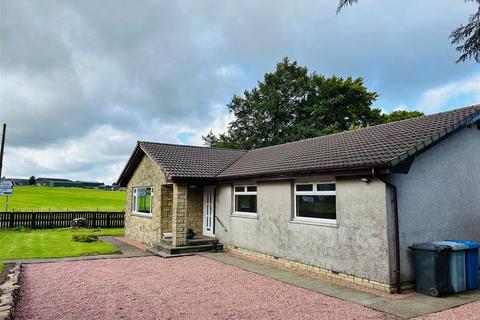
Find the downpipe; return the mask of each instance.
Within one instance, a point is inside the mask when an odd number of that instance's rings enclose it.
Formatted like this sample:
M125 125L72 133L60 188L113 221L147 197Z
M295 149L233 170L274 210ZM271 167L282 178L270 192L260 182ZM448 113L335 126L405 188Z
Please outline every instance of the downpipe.
M400 254L400 241L399 224L398 205L398 201L397 190L396 186L384 179L383 177L376 175L374 167L372 170L372 176L378 179L386 184L392 191L392 196L394 218L395 240L395 247L396 269L394 270L396 277L396 292L400 294L401 292L401 274L400 269L401 271Z

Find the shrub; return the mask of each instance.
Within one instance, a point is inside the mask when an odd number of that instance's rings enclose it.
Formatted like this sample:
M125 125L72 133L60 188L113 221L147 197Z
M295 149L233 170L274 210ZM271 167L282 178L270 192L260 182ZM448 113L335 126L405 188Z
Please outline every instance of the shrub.
M98 235L92 234L87 234L77 233L72 235L72 241L79 242L85 242L89 243L98 241Z
M76 218L72 220L71 225L73 229L83 228L88 227L88 220L84 218Z

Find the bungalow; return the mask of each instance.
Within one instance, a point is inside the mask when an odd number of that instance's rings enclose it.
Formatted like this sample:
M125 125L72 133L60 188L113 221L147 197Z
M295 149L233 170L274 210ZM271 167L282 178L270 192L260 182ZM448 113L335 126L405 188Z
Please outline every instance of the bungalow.
M412 260L408 246L414 243L438 239L459 238L480 241L480 104L442 113L254 150L233 150L139 141L118 180L118 185L127 189L125 224L127 237L143 242L157 249L181 249L204 243L206 236L223 244L225 250L272 262L287 267L310 271L334 279L342 279L389 292L411 287L414 278ZM197 235L191 239L190 228Z

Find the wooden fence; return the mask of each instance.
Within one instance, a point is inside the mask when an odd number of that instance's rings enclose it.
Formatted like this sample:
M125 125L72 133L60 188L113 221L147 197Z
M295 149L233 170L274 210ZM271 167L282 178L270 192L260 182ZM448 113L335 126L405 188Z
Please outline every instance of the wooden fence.
M124 227L124 212L87 211L55 211L50 212L0 212L0 228L12 228L21 226L34 229L55 228L70 227L72 220L76 218L83 218L87 219L89 226L94 227L111 228Z

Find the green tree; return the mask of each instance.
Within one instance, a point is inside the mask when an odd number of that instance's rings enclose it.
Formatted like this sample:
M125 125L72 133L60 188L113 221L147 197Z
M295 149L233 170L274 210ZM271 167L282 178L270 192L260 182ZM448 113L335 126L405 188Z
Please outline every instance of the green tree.
M382 115L382 122L385 123L409 119L419 117L424 115L424 113L417 111L406 111L400 110L398 111L394 111L388 114L386 114Z
M308 72L306 67L298 66L296 61L291 62L288 58L284 58L277 66L275 72L265 74L263 81L259 82L257 87L245 91L243 96L234 96L228 105L229 111L234 113L235 118L229 125L227 132L217 136L211 132L202 138L207 145L217 147L244 149L251 149L304 139L366 126L382 123L383 119L380 109L370 107L378 96L376 92L371 92L364 86L362 78L342 78L334 76L329 78Z
M480 63L480 0L463 0L466 2L474 2L478 3L478 9L476 12L469 16L467 24L461 25L450 34L451 44L456 46L456 50L461 53L456 62L463 62L469 59L474 59L478 63ZM337 9L337 14L345 7L358 2L358 0L340 0Z
M28 181L29 185L35 185L36 183L36 178L33 176L31 176Z

